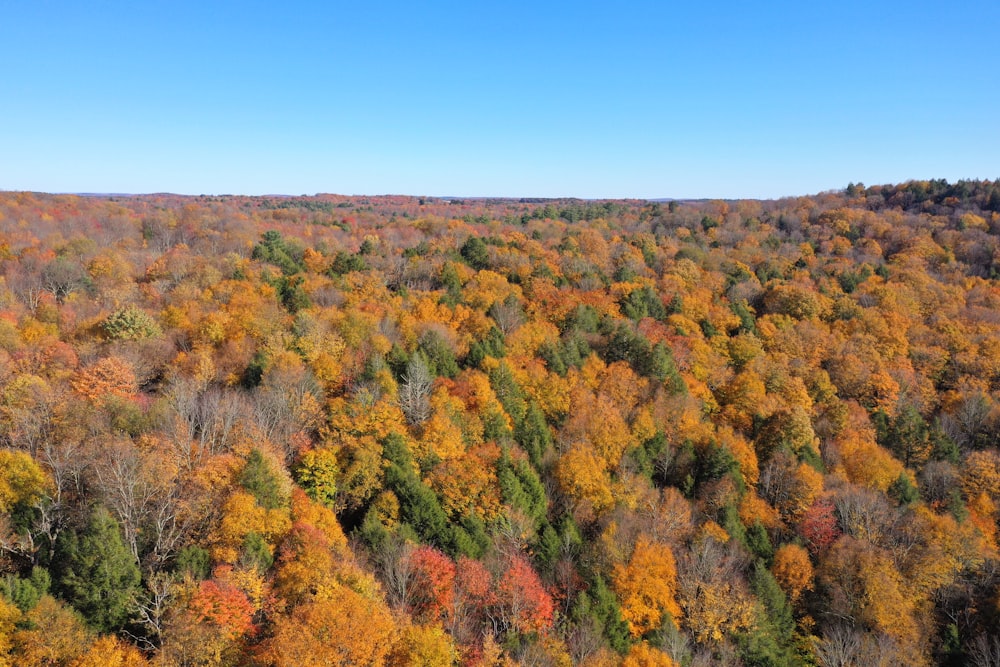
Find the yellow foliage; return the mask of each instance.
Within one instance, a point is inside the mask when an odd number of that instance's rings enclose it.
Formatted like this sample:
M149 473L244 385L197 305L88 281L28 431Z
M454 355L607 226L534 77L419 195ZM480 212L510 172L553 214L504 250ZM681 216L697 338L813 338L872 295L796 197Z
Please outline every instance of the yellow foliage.
M456 648L450 636L438 625L409 625L403 628L390 656L387 663L391 667L449 667L455 663L457 656Z
M876 489L884 493L903 471L903 465L892 457L890 453L875 443L874 433L867 429L862 430L850 429L841 434L837 441L844 470L849 480L853 483Z
M481 270L475 275L474 279L465 285L463 290L464 300L471 306L481 311L487 311L495 302L502 302L510 296L521 297L521 290L518 286L512 285L508 282L507 278L493 271L487 270Z
M554 420L560 420L570 409L570 393L571 383L568 378L564 378L555 373L548 371L545 365L540 359L532 357L525 359L513 368L514 376L519 386L525 391L528 396L538 402L539 406L547 417Z
M136 647L113 636L103 636L95 640L86 653L70 663L70 667L143 667L149 664L147 660Z
M513 357L520 357L529 358L534 357L541 345L548 341L559 341L559 330L554 324L541 320L537 320L525 323L507 337L508 354Z
M345 587L337 587L328 599L313 601L297 607L289 615L276 618L273 638L269 644L269 658L278 667L346 667L358 665L382 666L394 642L395 628L392 617L385 606L367 599Z
M729 542L730 536L727 531L716 522L711 519L702 524L699 530L697 540L712 539L723 544Z
M777 582L788 596L790 601L794 603L798 600L803 592L812 588L813 568L808 553L803 547L793 544L784 544L775 551L771 570Z
M1000 500L1000 454L994 450L972 452L965 460L961 483L963 491L967 497L974 498L982 492L995 501Z
M432 455L442 460L461 457L465 452L465 444L461 427L456 421L464 411L464 407L459 399L452 396L442 387L437 387L431 397L432 414L424 424L422 437L416 444L414 453L420 458Z
M329 542L331 546L337 553L342 555L347 553L347 539L340 524L333 510L321 504L311 500L307 495L296 488L292 493L291 500L291 507L292 519L296 522L301 522L309 524L320 530Z
M753 487L757 484L759 477L758 459L752 444L744 437L730 428L724 426L719 428L717 433L718 443L732 454L738 464L744 481L748 487Z
M685 586L682 602L685 610L685 624L698 643L720 642L727 635L748 630L753 627L756 618L754 601L746 592L729 581L707 581L695 586Z
M49 595L43 595L36 606L25 615L26 623L14 633L15 652L17 656L15 664L19 667L66 664L81 656L90 642L90 634L77 614L66 606Z
M596 453L591 445L579 442L573 444L559 459L556 466L555 477L562 493L577 504L582 502L589 503L596 513L600 513L611 507L614 503L611 491L611 481L606 469L605 461Z
M584 362L579 371L579 377L584 386L594 391L598 389L600 382L606 368L606 365L596 354L592 353Z
M42 468L25 452L4 449L0 451L0 512L9 512L13 506L19 503L23 503L30 506L44 495L52 486L51 480Z
M740 520L746 526L750 526L757 520L768 530L781 526L781 517L777 510L753 492L748 492L742 498L738 509Z
M477 516L488 523L497 519L502 513L500 490L495 472L500 453L496 445L489 444L472 450L467 454L447 459L434 468L428 479L429 484L439 495L443 509L454 518L465 516Z
M18 622L22 615L16 606L8 602L4 596L0 596L0 667L14 667L14 662L10 654L14 646L13 636Z
M621 614L634 638L660 626L663 612L669 612L675 620L680 618L681 610L676 600L677 574L673 553L668 546L649 542L645 537L640 537L628 565L615 565L612 574L613 586L621 601Z
M213 541L211 552L214 560L224 563L233 564L237 562L245 537L252 532L259 534L272 545L291 529L291 520L288 510L283 508L270 510L261 507L252 495L239 489L231 495L223 507L223 515Z
M621 663L621 667L676 667L677 663L664 652L651 646L644 641L637 644L633 645L628 654Z

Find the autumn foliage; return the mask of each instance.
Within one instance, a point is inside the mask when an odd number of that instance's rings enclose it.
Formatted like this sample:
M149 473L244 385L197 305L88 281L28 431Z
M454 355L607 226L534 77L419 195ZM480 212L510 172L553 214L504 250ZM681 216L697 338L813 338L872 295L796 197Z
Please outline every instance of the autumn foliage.
M985 665L997 645L1000 502L1000 181L916 181L772 201L607 201L318 196L310 197L87 197L0 192L0 667L7 665L636 665Z

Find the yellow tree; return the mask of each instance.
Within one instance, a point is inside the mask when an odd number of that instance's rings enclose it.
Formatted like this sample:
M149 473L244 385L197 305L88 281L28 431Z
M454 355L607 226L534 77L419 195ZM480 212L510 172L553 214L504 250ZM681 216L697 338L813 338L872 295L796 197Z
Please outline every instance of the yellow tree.
M395 640L396 628L389 610L385 605L367 598L344 586L335 586L325 599L317 599L298 606L290 613L276 618L274 634L268 646L267 657L278 667L345 667L364 666L379 667L385 664Z
M813 569L808 553L803 547L793 544L784 544L775 551L771 571L778 583L788 596L792 603L797 602L803 592L812 588L813 582Z
M660 626L664 611L670 613L675 620L680 618L681 610L676 600L677 584L677 571L673 554L668 546L651 542L642 535L638 540L634 551L627 564L615 565L612 575L613 586L621 601L621 613L633 637L638 637Z

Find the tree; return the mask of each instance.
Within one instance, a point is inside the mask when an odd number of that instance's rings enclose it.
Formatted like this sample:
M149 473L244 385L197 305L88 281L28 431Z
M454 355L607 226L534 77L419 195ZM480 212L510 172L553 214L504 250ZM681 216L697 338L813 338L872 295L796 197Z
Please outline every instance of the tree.
M99 507L92 513L84 530L78 535L70 530L61 535L62 540L58 547L58 560L61 572L60 588L66 598L85 618L94 629L105 632L118 630L124 625L132 612L141 577L139 567L133 555L122 539L119 525L106 509Z
M0 512L11 513L15 506L30 507L41 499L50 487L51 482L45 472L27 453L3 449L0 453Z
M335 450L326 448L311 450L303 454L296 468L296 478L299 484L313 500L331 509L336 507L337 483L340 473Z
M522 633L536 633L545 632L553 623L554 605L552 598L545 589L537 574L526 559L521 554L516 554L511 557L510 562L496 583L497 617L503 627L511 631Z
M274 635L268 645L267 657L278 667L346 667L358 665L382 666L392 648L396 629L391 616L385 606L365 598L349 588L338 586L331 590L327 599L319 599L297 606L287 615L279 616L275 621Z
M777 582L788 596L793 605L801 596L803 592L812 588L813 574L813 568L808 554L804 548L794 544L784 544L776 550L771 570Z
M652 647L646 642L640 642L632 647L628 654L621 663L621 667L676 667L677 663L669 656L661 650Z
M422 355L414 354L410 359L398 391L399 406L409 423L416 425L421 424L429 418L431 413L430 399L433 382L433 378Z
M102 400L108 396L124 398L131 398L138 389L137 380L131 364L126 360L120 357L106 357L80 371L71 383L72 387L82 396L94 402Z
M96 639L84 654L72 662L68 667L146 667L149 663L140 651L134 646L122 640L112 636L103 636Z
M445 667L455 664L457 657L457 650L452 640L440 625L409 625L402 629L400 638L395 645L387 663L391 667Z
M117 340L138 340L155 337L161 335L161 329L154 319L146 312L131 304L123 308L118 309L103 322L102 326L106 334L111 338Z
M455 609L455 585L456 567L453 561L440 551L428 546L422 546L413 551L409 557L412 570L412 593L410 600L413 615L417 618L425 619L429 622L446 622L453 617Z
M13 641L15 649L16 665L56 665L67 664L83 655L90 641L91 634L78 614L49 595L44 595L34 609L26 615L20 629L14 633Z
M906 405L891 420L885 419L886 423L881 430L880 443L887 447L896 457L900 459L905 467L919 469L929 458L932 452L932 443L930 437L930 432L925 421L914 405Z
M641 536L627 565L615 565L612 575L613 585L621 600L622 617L626 622L633 637L639 637L659 627L664 613L669 613L674 620L681 618L681 610L676 600L677 582L677 571L673 553L668 546L650 542Z
M268 460L260 449L254 448L250 453L238 480L241 486L253 495L259 505L269 511L288 506L290 490L288 480L279 471L284 472L283 468L275 460Z

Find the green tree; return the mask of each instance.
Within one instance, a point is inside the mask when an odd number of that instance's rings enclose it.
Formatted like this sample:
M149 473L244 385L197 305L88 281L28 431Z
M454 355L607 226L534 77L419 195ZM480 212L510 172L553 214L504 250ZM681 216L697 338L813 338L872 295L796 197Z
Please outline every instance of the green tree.
M65 531L60 535L59 556L61 571L60 583L63 596L83 615L90 626L101 632L117 631L127 622L141 580L140 569L130 550L124 543L118 523L104 507L98 507L92 514L86 527L79 535L73 531Z
M272 465L259 450L253 449L250 454L239 479L240 484L250 493L254 496L260 506L266 509L277 509L287 505L289 490L275 471Z
M161 335L161 329L154 319L149 314L133 305L129 305L116 311L103 322L102 326L105 332L110 338L120 340L136 340L154 337Z

